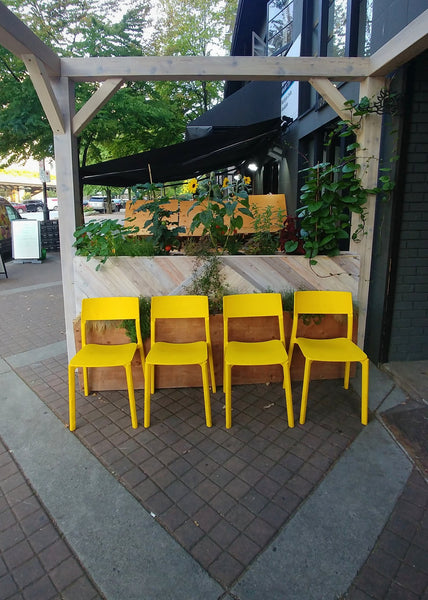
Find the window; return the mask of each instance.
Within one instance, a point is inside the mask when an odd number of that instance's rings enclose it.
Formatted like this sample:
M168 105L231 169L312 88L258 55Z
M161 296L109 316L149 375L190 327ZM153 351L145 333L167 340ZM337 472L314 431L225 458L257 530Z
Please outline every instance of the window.
M345 55L346 32L347 18L347 0L329 0L328 13L328 23L327 46L327 50L326 54L333 57Z
M268 24L267 33L268 55L286 54L292 43L293 6L293 0L271 0L268 4Z
M370 56L371 52L372 23L373 19L373 0L360 0L360 14L358 52L358 56Z

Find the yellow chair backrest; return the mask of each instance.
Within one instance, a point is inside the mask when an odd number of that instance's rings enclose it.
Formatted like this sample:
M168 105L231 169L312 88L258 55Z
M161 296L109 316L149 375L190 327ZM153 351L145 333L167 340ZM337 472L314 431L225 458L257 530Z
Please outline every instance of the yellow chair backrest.
M224 341L226 346L228 340L228 318L256 317L269 316L278 317L279 327L279 338L285 345L284 326L281 294L277 293L255 293L253 294L240 294L228 296L224 296L223 301L224 331Z
M151 343L153 344L156 339L156 319L204 318L205 322L205 327L206 341L210 343L209 322L209 308L207 296L189 295L179 295L175 296L153 296L151 302Z
M142 347L140 320L139 301L138 297L102 297L98 298L85 298L82 300L81 323L82 347L86 345L86 321L109 321L133 319L136 323L137 346Z
M352 340L353 322L353 312L352 293L345 291L296 291L294 295L294 314L292 338L296 337L298 319L298 315L303 314L326 314L347 315L347 338Z

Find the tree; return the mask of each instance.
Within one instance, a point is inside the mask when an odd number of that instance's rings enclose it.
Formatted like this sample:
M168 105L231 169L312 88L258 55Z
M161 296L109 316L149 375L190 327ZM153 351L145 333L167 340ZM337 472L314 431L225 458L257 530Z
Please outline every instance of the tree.
M211 52L210 44L223 50L226 37L230 35L233 10L238 0L216 1L212 7L206 0L190 0L186 3L175 0L161 0L160 11L152 29L151 0L136 0L128 5L120 0L6 0L5 4L35 32L41 39L61 56L131 56L161 54L207 55ZM182 141L187 122L199 115L219 99L221 85L217 82L127 82L85 128L79 138L80 161L82 165L168 145ZM53 138L48 122L22 62L0 46L0 156L5 164L22 161L30 157L40 159L53 156ZM96 90L98 84L85 82L76 84L76 110L80 108Z
M157 7L158 19L154 22L155 30L153 41L157 54L162 55L198 56L223 55L230 50L230 42L237 6L237 0L191 0L187 3L180 0L158 0ZM224 82L212 81L190 81L188 82L169 82L161 87L163 92L167 92L171 98L181 105L184 114L188 120L194 119L220 101Z

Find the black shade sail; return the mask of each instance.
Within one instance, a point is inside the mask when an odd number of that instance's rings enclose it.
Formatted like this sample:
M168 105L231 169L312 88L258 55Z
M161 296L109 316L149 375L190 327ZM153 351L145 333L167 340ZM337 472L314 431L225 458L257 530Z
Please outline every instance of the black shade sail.
M281 127L280 117L246 126L234 127L213 126L206 136L170 146L80 168L80 177L83 184L125 187L149 182L160 183L180 181L230 167L239 167L243 162L260 160L279 138Z

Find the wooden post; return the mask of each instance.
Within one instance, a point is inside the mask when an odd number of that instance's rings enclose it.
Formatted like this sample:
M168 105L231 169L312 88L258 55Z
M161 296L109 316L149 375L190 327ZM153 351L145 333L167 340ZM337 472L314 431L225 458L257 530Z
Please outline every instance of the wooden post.
M53 86L58 103L62 107L65 133L54 135L54 141L56 166L61 260L67 347L69 358L75 354L73 327L73 320L76 316L75 311L73 263L74 250L72 246L74 239L73 234L77 225L82 225L82 218L79 187L77 142L76 138L72 133L72 120L75 112L74 89L74 82L66 78L60 78Z
M350 251L360 255L360 272L358 296L359 320L358 343L362 348L364 345L369 289L376 203L376 195L370 195L367 200L366 211L366 219L364 235L361 236L361 241L356 243L351 240ZM382 116L375 113L363 116L361 128L357 133L357 142L361 145L358 154L358 161L361 166L361 178L363 187L372 188L377 186L382 122ZM377 97L380 91L385 85L385 78L374 77L365 79L360 85L360 98L367 97L371 100ZM352 224L352 232L358 227L360 220L359 215L353 215Z

